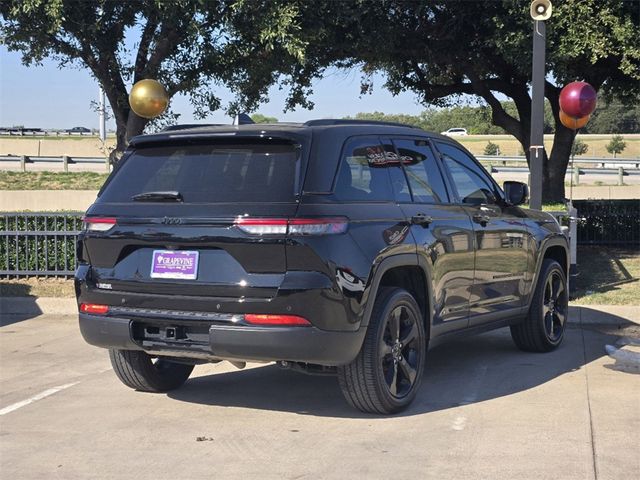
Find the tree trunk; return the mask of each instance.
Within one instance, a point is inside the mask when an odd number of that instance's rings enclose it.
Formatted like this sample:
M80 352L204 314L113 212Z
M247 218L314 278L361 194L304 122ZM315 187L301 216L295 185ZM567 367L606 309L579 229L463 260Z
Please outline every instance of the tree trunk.
M134 136L142 134L149 120L138 116L132 111L129 108L125 118L124 113L120 115L115 115L116 123L116 148L110 153L109 158L110 163L114 165L121 159L122 155L127 147L129 142ZM126 117L126 123L124 120Z
M575 132L557 123L554 137L553 146L549 157L545 159L543 167L543 186L542 199L543 203L563 203L565 199L565 176L570 158Z

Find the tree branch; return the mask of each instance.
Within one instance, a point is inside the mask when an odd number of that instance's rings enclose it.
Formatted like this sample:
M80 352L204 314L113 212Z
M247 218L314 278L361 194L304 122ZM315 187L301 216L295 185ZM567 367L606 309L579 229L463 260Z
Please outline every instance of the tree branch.
M140 80L147 63L149 47L158 26L157 12L154 11L149 14L146 25L143 30L135 62L134 71L134 83Z

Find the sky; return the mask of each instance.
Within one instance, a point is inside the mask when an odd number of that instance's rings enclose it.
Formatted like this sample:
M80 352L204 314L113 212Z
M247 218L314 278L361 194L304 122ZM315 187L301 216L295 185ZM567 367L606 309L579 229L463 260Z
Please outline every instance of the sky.
M54 60L45 60L42 66L23 67L19 53L9 51L0 44L0 127L21 125L25 127L51 129L64 129L79 126L98 129L98 114L92 109L91 101L98 101L98 85L87 70L70 67L60 69ZM300 122L315 118L340 118L362 112L382 111L386 113L418 114L425 109L416 102L416 96L410 93L404 93L395 97L383 88L384 79L380 76L374 78L375 89L373 94L360 97L360 78L357 72L346 73L335 71L316 82L311 100L316 104L312 111L300 109L283 114L286 92L280 92L276 86L271 89L268 103L261 105L257 112L275 117L280 121ZM171 102L172 111L181 114L178 123L230 123L231 119L221 110L212 113L206 120L194 120L192 113L192 108L185 96L175 96ZM229 92L220 92L224 104L233 98ZM107 129L115 129L115 124L112 119L107 125Z

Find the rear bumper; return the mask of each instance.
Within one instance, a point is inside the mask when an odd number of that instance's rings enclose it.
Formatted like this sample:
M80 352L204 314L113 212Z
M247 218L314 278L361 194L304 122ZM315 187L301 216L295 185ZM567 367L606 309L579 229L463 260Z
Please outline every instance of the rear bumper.
M362 345L366 328L351 332L324 331L314 327L258 327L242 325L230 325L208 324L208 342L199 342L173 341L156 339L149 341L134 338L133 321L127 318L107 317L80 313L79 318L80 330L85 340L90 344L105 348L129 350L141 350L158 355L208 360L278 361L283 360L332 366L350 363L357 355Z

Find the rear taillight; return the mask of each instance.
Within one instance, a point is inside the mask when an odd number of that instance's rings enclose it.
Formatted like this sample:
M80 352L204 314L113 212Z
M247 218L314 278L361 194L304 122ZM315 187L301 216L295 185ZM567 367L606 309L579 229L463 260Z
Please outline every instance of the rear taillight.
M245 322L253 325L274 326L311 326L309 321L302 317L292 315L258 314L244 314Z
M286 234L295 235L316 235L339 234L346 232L348 225L348 220L346 217L314 218L297 218L293 219L273 218L260 218L240 217L235 221L235 225L241 230L246 233L254 235L282 235Z
M107 314L109 310L109 306L101 304L81 303L79 308L81 313L97 314L102 315Z
M83 230L85 231L104 232L109 230L116 225L116 219L111 217L83 217Z

